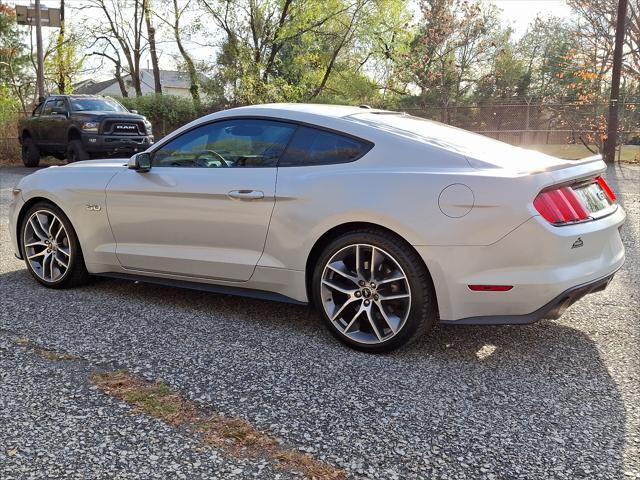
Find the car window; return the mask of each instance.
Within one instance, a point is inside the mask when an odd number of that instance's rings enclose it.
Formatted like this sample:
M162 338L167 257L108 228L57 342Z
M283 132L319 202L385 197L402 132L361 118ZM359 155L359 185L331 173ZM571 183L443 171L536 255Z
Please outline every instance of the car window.
M45 115L51 114L54 105L54 101L52 98L51 100L47 100L43 107L42 114Z
M158 149L153 156L152 165L159 167L241 168L274 167L287 145L297 126L283 122L254 119L234 119L203 125L187 132L172 140Z
M365 154L372 147L370 143L331 132L308 127L300 127L296 132L287 150L279 162L278 166L302 166L335 164L353 161Z
M58 110L62 110L67 111L66 105L64 99L53 99L47 100L44 106L42 113L45 115L51 114L54 109Z
M96 98L74 97L70 97L71 109L74 111L104 111L125 112L129 112L122 104L110 98Z
M59 110L66 111L67 109L64 99L56 99L55 101L54 99L53 107L54 109Z
M38 105L33 111L32 114L33 116L37 116L41 114L43 110L44 104L44 102L43 102L39 104Z

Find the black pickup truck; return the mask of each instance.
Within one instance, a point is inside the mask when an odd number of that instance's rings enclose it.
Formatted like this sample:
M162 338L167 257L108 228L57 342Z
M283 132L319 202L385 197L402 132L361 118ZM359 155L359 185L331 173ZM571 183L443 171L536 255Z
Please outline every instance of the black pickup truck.
M19 139L22 147L22 160L26 167L37 167L41 157L48 155L71 162L98 157L128 157L136 152L146 150L153 142L151 122L134 111L131 112L118 102L108 97L80 95L57 95L47 97L34 109L32 116L21 122Z

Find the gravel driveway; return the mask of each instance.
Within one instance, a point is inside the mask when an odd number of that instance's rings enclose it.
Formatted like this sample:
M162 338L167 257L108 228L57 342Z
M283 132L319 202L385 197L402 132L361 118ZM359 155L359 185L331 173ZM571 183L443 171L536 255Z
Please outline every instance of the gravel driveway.
M347 470L350 478L415 479L627 479L640 478L640 318L639 298L640 168L613 169L607 174L629 215L623 234L628 260L606 291L589 296L573 306L560 320L519 327L440 327L419 344L394 354L376 357L346 349L329 336L314 313L303 307L100 278L80 290L57 291L40 288L10 251L5 210L12 187L29 170L1 167L2 195L0 266L0 479L61 478L111 479L116 478L289 478L292 474L281 472L268 462L235 458L201 444L186 433L140 414L91 386L87 379L98 368L122 368L149 381L160 377L186 397L221 414L240 416L289 447L312 453L314 457ZM61 361L43 359L26 342L78 356L81 360Z

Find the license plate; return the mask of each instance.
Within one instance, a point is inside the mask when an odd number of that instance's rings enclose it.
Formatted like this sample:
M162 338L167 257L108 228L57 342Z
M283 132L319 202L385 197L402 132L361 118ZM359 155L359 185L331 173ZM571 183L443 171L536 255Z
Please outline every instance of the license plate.
M573 189L577 195L590 213L596 213L609 207L611 204L606 194L602 188L598 183L593 183L588 185L576 188Z

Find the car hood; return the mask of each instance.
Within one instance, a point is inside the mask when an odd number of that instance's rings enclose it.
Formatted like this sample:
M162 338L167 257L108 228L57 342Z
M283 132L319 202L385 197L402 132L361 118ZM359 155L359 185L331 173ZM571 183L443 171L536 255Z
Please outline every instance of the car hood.
M99 167L116 168L126 168L128 159L124 158L116 158L114 159L106 159L90 160L80 161L65 165L60 168L95 168Z
M144 120L145 117L139 114L130 113L126 112L116 112L94 111L73 111L74 116L90 117L93 120L103 119L107 118L112 119L131 120Z

